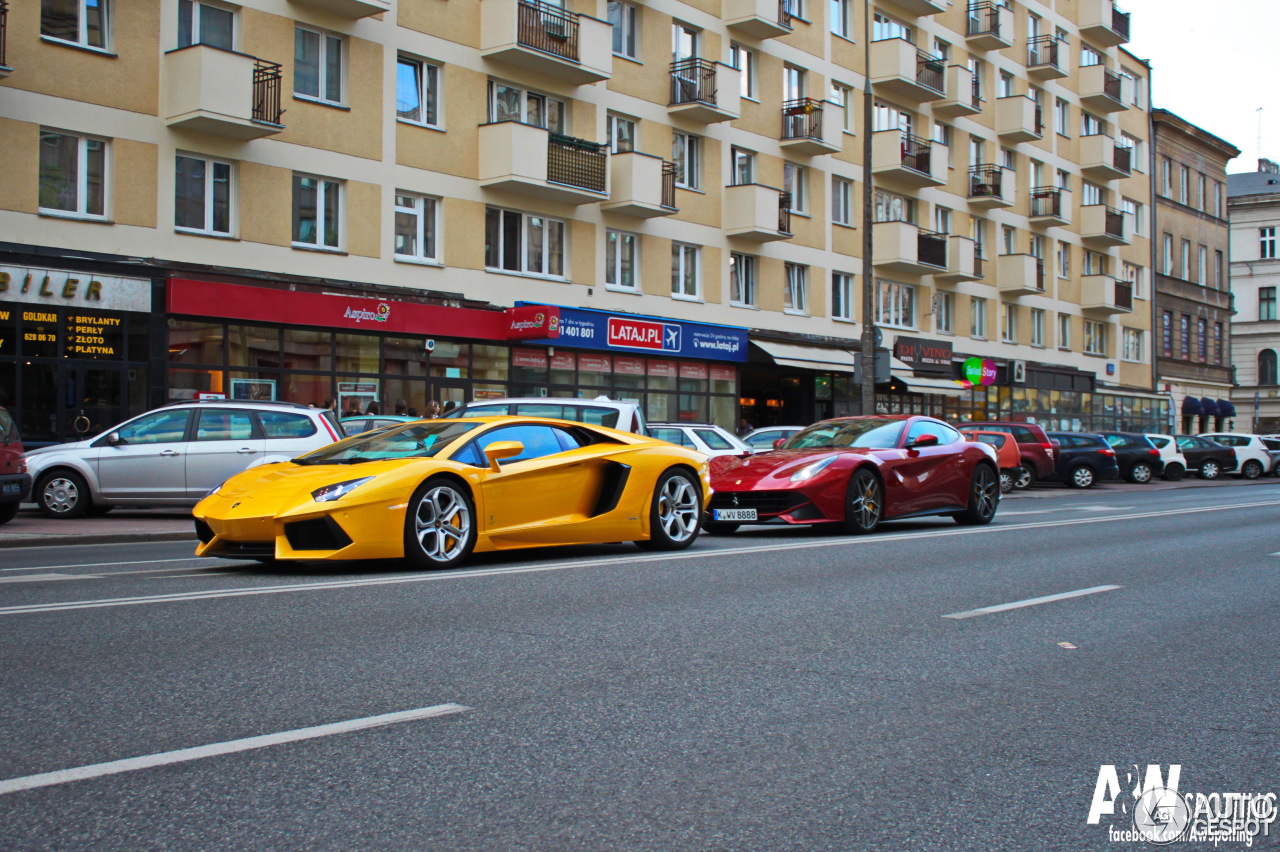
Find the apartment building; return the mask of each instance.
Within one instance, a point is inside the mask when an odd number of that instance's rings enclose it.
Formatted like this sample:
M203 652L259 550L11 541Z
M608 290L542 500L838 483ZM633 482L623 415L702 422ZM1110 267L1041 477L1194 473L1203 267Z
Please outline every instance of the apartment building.
M1164 109L1151 110L1156 184L1153 231L1156 255L1154 265L1156 333L1155 356L1157 388L1170 396L1175 431L1189 434L1224 429L1235 418L1230 338L1233 311L1227 263L1230 236L1227 218L1227 163L1241 153L1236 147Z
M1280 164L1264 159L1259 161L1257 172L1234 174L1228 177L1228 204L1230 224L1230 282L1236 313L1232 323L1231 358L1234 365L1236 386L1230 398L1236 413L1235 425L1238 430L1280 434L1280 380L1277 369L1277 354L1280 350L1280 318L1277 314L1277 291L1280 286L1280 245L1277 241L1280 225Z
M642 400L649 418L794 423L859 410L853 372L862 332L863 235L871 227L874 317L887 357L876 409L963 418L1030 417L1058 428L1149 427L1166 422L1168 398L1152 393L1148 66L1124 50L1130 20L1108 0L946 3L941 0L884 0L869 10L851 0L727 0L723 3L497 0L325 0L103 4L94 0L33 0L8 9L0 89L0 303L0 392L32 440L67 439L169 399L201 395L258 396L343 407L510 395L611 395ZM863 222L861 197L870 172L873 221ZM870 127L861 118L868 70L873 102Z

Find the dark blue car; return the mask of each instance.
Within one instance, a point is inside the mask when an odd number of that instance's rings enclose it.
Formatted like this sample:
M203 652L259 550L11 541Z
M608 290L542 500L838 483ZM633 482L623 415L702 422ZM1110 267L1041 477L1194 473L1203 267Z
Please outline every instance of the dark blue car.
M1059 432L1048 432L1047 435L1057 448L1056 459L1056 468L1053 479L1064 483L1071 487L1083 489L1093 487L1098 481L1118 479L1119 475L1116 452L1102 435L1088 433Z

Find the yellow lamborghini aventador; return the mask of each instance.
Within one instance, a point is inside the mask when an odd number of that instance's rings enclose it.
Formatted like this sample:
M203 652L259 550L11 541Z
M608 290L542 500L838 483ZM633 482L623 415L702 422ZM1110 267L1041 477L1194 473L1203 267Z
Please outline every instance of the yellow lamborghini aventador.
M711 492L705 455L644 436L593 425L537 418L507 416L408 422L351 437L289 461L259 466L230 478L194 507L199 556L269 560L330 560L403 558L420 567L441 568L456 565L471 552L553 545L631 541L650 549L675 550L689 546L696 536Z

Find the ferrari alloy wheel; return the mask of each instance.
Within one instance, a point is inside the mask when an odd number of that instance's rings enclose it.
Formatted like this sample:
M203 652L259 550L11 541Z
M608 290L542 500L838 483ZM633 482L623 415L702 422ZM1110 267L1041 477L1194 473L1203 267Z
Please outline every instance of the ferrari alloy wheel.
M1262 464L1255 460L1248 460L1242 466L1240 472L1242 478L1251 480L1259 478L1263 472Z
M1211 459L1207 459L1202 462L1199 470L1200 478L1207 480L1217 479L1221 472L1221 467L1219 463Z
M453 481L445 478L432 478L419 487L409 503L405 526L405 557L419 568L449 568L461 562L473 549L477 534L473 504L463 488Z
M687 548L696 537L702 517L702 503L700 489L692 473L679 469L673 469L665 472L659 479L655 487L650 513L650 539L636 542L641 548L657 550L677 550Z
M1000 498L1000 491L997 477L987 464L979 464L975 469L970 486L967 507L965 511L955 515L955 520L962 525L985 525L991 522L995 516Z
M1129 481L1138 484L1146 484L1153 478L1153 472L1151 466L1145 462L1137 462L1131 467L1128 477Z
M1017 490L1024 490L1030 487L1035 481L1035 475L1031 469L1024 464L1014 468L1014 478L1013 487Z
M855 471L850 480L842 529L847 534L860 535L874 532L883 518L885 508L883 487L879 479L871 470L864 467Z
M1180 463L1174 462L1166 465L1163 472L1162 477L1167 481L1180 481L1185 474L1185 469Z
M66 519L77 518L86 514L91 506L91 500L88 487L83 477L73 472L68 471L50 474L40 480L36 488L35 497L40 512L47 517Z
M1096 475L1093 469L1085 465L1080 465L1075 467L1069 472L1067 480L1069 485L1074 488L1085 489L1092 487L1096 481Z
M1011 470L1002 470L999 477L999 481L1001 493L1006 494L1011 492L1014 488L1014 479Z

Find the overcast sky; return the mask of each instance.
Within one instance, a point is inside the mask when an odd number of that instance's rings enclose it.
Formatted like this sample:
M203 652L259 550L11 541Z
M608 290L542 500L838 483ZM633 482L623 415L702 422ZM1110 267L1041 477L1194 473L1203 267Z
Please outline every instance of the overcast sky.
M1280 161L1280 38L1280 0L1119 0L1118 6L1131 14L1131 41L1125 48L1151 63L1153 79L1153 106L1168 110L1235 145L1243 153L1226 167L1229 173L1255 171L1259 155L1258 136L1261 115L1261 156Z

